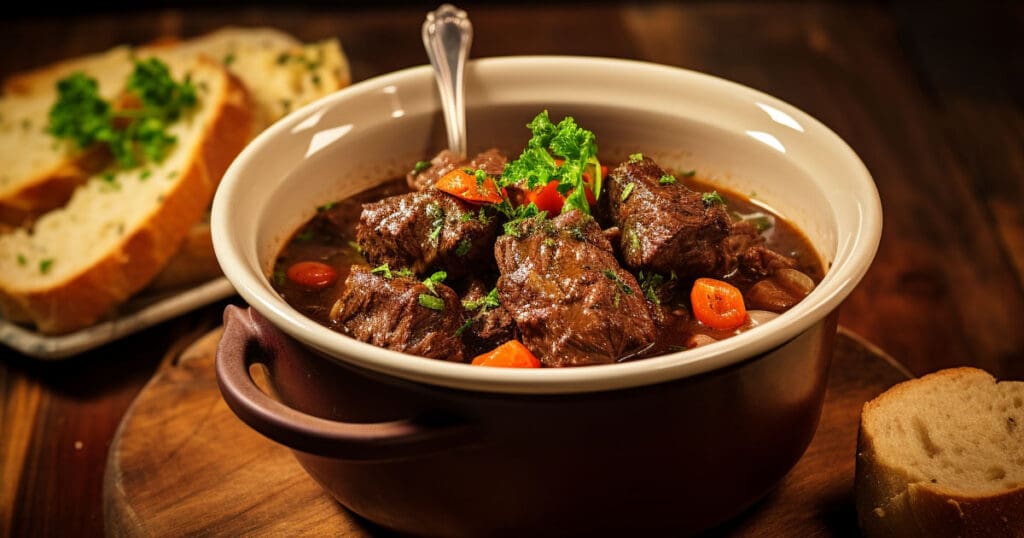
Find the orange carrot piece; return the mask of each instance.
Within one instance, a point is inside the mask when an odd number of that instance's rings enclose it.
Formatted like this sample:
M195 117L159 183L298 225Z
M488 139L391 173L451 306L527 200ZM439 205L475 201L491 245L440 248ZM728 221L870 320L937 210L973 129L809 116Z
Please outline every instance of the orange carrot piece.
M502 197L494 180L488 177L479 185L475 175L460 168L456 168L445 175L434 185L437 189L472 203L501 203Z
M523 344L516 340L510 340L491 351L480 355L476 357L472 360L472 364L478 366L500 367L523 368L537 368L541 367L541 363Z
M703 324L714 329L729 330L737 328L744 324L747 318L747 314L742 294L737 288L728 283L710 278L699 278L694 283L691 293L691 303L694 315Z

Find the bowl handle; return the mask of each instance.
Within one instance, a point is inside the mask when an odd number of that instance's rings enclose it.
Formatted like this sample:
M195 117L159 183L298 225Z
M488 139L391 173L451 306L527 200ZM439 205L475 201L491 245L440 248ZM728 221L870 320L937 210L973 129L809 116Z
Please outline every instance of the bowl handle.
M419 456L429 452L473 444L479 431L467 422L447 417L429 416L375 423L348 423L316 417L294 409L268 396L254 382L248 369L255 362L273 361L275 356L309 354L299 344L272 325L267 319L251 308L243 309L229 304L224 311L224 330L216 353L216 374L221 394L233 412L251 427L271 439L296 450L327 457L355 460L377 460Z

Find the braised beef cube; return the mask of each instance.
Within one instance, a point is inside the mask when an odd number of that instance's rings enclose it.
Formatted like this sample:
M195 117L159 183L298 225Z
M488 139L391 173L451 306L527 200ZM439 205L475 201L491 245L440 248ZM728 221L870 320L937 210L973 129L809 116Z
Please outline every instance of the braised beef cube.
M749 276L764 277L771 275L780 269L796 267L796 260L768 248L765 244L765 240L755 225L745 221L733 223L729 236L723 241L722 250L723 254L717 273L721 275L727 274L738 268Z
M467 290L462 299L462 303L467 319L463 326L462 338L465 344L468 356L475 356L491 350L508 340L516 339L518 335L515 320L509 311L501 304L495 287L489 287L482 279L474 279L469 285Z
M469 160L461 159L454 153L446 149L438 153L430 162L430 166L419 171L413 170L406 177L410 189L422 191L432 186L442 177L452 170L460 167L474 170L481 169L493 176L499 175L503 172L507 157L498 150L492 148L481 153Z
M609 174L607 200L610 218L620 229L620 249L626 265L634 269L643 269L665 274L676 273L679 278L710 274L719 263L719 243L729 234L731 218L722 204L705 204L700 193L690 189L678 181L661 181L668 173L649 158L623 162Z
M451 279L457 278L472 270L493 266L492 247L499 225L493 214L487 215L481 208L435 189L392 196L375 203L364 204L356 234L358 244L367 260L374 265L388 264L392 268L408 268L419 275L429 270L445 270Z
M361 341L392 350L430 358L460 362L464 360L463 344L456 334L463 322L462 307L457 294L449 287L440 283L432 284L433 289L413 277L397 275L393 272L373 272L368 266L354 265L345 283L345 288L331 313L330 320L332 326Z
M501 275L498 280L499 299L515 319L524 344L547 366L571 366L610 363L642 351L655 341L655 327L639 285L634 277L619 265L612 252L611 247L594 218L574 210L549 220L536 218L523 220L513 234L501 236L495 244L495 254Z

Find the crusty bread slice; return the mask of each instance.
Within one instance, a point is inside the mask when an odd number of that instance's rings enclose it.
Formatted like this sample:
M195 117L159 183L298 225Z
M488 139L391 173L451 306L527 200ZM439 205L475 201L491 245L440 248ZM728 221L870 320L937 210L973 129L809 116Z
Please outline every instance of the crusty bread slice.
M71 58L42 67L11 75L4 80L2 89L5 96L20 95L36 95L51 98L56 94L56 82L77 71L81 71L98 78L101 93L106 97L111 97L110 88L121 88L132 67L131 59L133 55L131 47L122 45L103 52Z
M41 71L34 77L15 77L15 93L0 97L0 222L15 225L20 224L41 212L61 205L67 201L74 189L92 174L103 168L109 160L109 153L98 149L80 150L68 142L58 140L45 131L49 121L48 113L56 98L56 81L74 71L87 72L98 80L100 96L110 101L123 91L132 67L128 48L120 47L105 53L86 57L79 61L64 62ZM53 78L53 82L46 86L35 87L34 79Z
M189 55L200 53L222 61L243 83L249 91L256 106L254 120L257 133L293 110L344 87L350 83L350 73L347 59L338 40L332 39L304 44L293 37L276 29L228 27L184 42L170 49L169 53Z
M868 536L997 536L1024 537L1024 381L997 381L985 371L973 368L956 368L942 371L899 384L865 405L862 412L858 445L856 476L857 511L862 531Z
M304 45L288 34L268 28L226 28L194 39L179 41L163 41L134 49L122 46L101 53L84 56L9 77L4 84L5 95L0 100L0 222L18 226L42 213L65 204L75 188L107 162L108 156L104 151L78 151L69 144L58 141L45 132L49 110L56 98L56 83L78 70L98 80L101 95L110 101L122 92L133 66L132 58L157 57L166 62L179 63L204 56L223 63L239 78L250 94L254 107L250 112L253 136L293 109L339 89L349 83L349 70L346 58L337 39Z
M29 319L44 333L64 333L90 325L149 282L181 244L191 226L203 217L223 172L250 137L251 118L249 98L242 84L218 63L199 56L180 61L170 61L169 66L176 81L189 73L198 90L199 105L169 128L178 141L163 161L134 169L96 175L78 188L65 206L42 215L31 227L0 235L0 311L7 319Z

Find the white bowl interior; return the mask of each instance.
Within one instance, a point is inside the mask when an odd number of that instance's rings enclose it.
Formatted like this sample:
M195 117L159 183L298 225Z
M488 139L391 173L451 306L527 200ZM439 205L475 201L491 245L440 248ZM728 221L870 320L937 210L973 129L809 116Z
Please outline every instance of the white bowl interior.
M807 235L829 269L824 280L809 297L772 323L712 345L663 357L600 367L527 371L479 368L408 356L364 344L320 326L293 310L274 292L266 278L284 241L324 203L349 196L381 181L404 174L416 161L430 158L446 143L432 73L425 66L366 81L294 112L259 137L237 159L224 178L214 203L213 232L218 259L237 290L250 304L295 338L336 358L406 378L458 388L510 392L571 392L623 388L705 372L772 348L796 336L833 310L857 283L872 260L881 231L881 210L874 184L859 158L833 133L808 115L766 94L716 78L684 70L632 61L561 57L514 57L471 61L466 74L470 150L500 147L515 156L530 136L525 124L540 110L547 109L555 121L568 114L597 134L601 161L612 166L629 154L640 151L670 168L695 170L718 185L752 196L793 223Z

